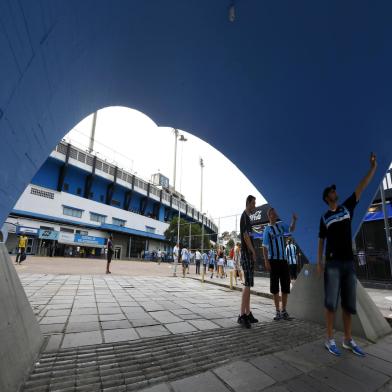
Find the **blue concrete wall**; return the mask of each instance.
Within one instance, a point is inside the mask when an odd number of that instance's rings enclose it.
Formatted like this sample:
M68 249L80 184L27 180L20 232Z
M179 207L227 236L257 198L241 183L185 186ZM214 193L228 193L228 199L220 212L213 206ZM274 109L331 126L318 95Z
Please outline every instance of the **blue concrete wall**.
M20 194L62 136L84 117L100 108L112 105L122 105L143 111L161 126L174 126L193 133L216 147L237 165L276 208L284 219L289 220L292 209L299 214L297 239L311 260L315 254L319 216L325 208L320 195L325 184L336 183L342 197L349 195L367 169L369 151L374 150L379 156L379 169L375 179L364 195L357 211L354 226L357 227L391 159L392 136L392 78L391 1L335 0L321 2L312 0L267 2L258 0L237 1L237 17L234 23L229 23L227 15L228 0L108 1L104 0L66 1L41 0L39 7L32 1L11 2L0 0L1 29L0 94L0 223L4 220Z
M53 190L57 190L59 172L62 165L62 162L56 159L48 158L35 175L31 181L31 183L36 185L45 187Z

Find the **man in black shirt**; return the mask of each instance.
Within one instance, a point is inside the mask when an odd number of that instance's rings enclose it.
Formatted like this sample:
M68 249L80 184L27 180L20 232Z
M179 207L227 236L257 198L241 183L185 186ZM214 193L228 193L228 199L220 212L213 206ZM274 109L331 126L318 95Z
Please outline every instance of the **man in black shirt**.
M237 322L247 328L251 328L251 323L257 323L258 321L253 315L250 309L250 287L253 287L254 283L254 268L256 260L256 254L253 242L251 222L249 217L255 210L255 206L256 200L254 196L249 195L246 200L246 210L241 214L240 225L241 247L241 264L244 274L245 281L242 296L240 314Z
M326 240L324 282L326 316L327 334L327 340L324 345L330 353L337 356L341 355L333 337L333 331L334 319L340 293L343 317L344 331L343 348L350 350L355 354L361 356L365 355L352 339L351 330L351 315L356 313L356 277L354 267L354 257L352 249L352 240L351 223L354 211L362 193L372 179L377 167L376 156L372 153L370 157L370 169L351 196L340 205L338 203L338 196L336 192L336 186L332 185L324 189L322 198L328 205L329 209L320 219L317 267L319 275L323 271L322 260L324 245Z

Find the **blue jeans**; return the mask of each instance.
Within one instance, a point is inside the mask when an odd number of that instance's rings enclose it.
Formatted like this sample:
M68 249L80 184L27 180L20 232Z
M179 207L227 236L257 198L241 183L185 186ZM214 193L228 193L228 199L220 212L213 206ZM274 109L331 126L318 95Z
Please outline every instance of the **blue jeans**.
M341 304L342 308L351 314L356 314L356 287L357 281L353 261L330 260L326 262L324 274L324 284L325 306L329 311L336 312L339 296L341 297Z

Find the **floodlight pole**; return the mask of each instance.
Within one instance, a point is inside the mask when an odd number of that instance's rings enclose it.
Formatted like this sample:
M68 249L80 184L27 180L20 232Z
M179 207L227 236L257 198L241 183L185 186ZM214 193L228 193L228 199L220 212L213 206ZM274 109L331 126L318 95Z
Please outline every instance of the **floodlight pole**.
M88 152L91 153L92 153L94 149L95 135L96 126L97 114L97 110L93 115L91 132L90 137L89 147Z
M177 243L179 246L180 242L180 214L181 198L179 198L178 201L178 214L177 235ZM180 189L179 193L181 194L182 180L182 168L183 148L183 143L181 146L181 155L180 160L181 164L180 181ZM177 262L174 262L174 269L173 276L176 277L177 266L180 255L178 254ZM184 136L185 135L180 135L179 141L184 142L188 141L187 140ZM177 150L177 141L178 131L179 130L175 129L176 142L175 146L175 150ZM179 253L179 248L178 251Z

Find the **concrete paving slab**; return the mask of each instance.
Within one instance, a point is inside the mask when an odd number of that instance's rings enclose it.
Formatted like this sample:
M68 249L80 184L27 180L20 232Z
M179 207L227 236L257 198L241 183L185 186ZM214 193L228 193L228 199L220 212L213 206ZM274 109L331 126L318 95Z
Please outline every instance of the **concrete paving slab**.
M189 323L196 327L197 329L202 330L208 330L212 329L221 328L220 326L208 320L202 319L198 320L189 320Z
M367 353L384 360L385 361L392 363L392 344L388 344L390 345L386 345L380 346L381 345L367 347L366 350Z
M174 334L179 334L184 333L197 331L197 329L193 326L190 324L186 322L178 322L180 323L175 323L165 324L165 326L168 330Z
M279 386L272 386L262 390L264 391L262 392L290 392L286 387L277 385Z
M98 306L98 313L102 315L105 314L114 314L121 313L121 308L119 307L105 307L107 306L102 307Z
M98 311L96 307L93 307L89 308L77 308L72 310L71 314L72 316L79 315L97 315L98 313Z
M316 379L323 385L327 385L333 389L342 392L352 391L361 392L365 392L374 391L376 390L363 383L355 379L356 375L354 373L351 377L331 367L327 368L316 369L309 373L309 376Z
M107 321L101 322L101 325L102 329L107 330L112 329L131 328L131 325L129 321L125 320L117 320L115 321Z
M153 318L151 317L147 317L149 318L137 319L129 319L133 327L140 327L149 326L160 325L161 323Z
M92 331L90 332L85 332L73 333L65 334L63 342L61 348L66 348L83 346L101 344L102 340L101 331Z
M118 314L100 315L99 314L99 318L101 322L108 321L125 320L127 319L123 313L116 313Z
M248 362L238 361L218 368L212 371L236 392L253 392L260 391L265 388L274 384L275 384L275 380Z
M323 340L318 340L310 344L306 344L300 347L274 354L279 358L286 362L290 363L290 365L304 372L308 372L314 369L323 365L331 364L337 361L337 358L328 353L323 344Z
M92 322L69 322L67 325L66 329L66 333L83 332L100 330L100 326L97 320Z
M298 377L290 380L283 386L291 392L336 392L336 390L322 383L318 379L313 378L306 374L305 374Z
M73 323L92 322L98 322L98 315L90 314L92 315L71 315L69 318L69 323Z
M63 338L63 334L55 334L50 336L47 344L44 350L45 353L52 352L57 352L60 347Z
M167 383L163 383L150 387L146 388L141 390L141 392L172 392Z
M213 373L209 372L205 372L197 375L186 378L181 380L175 381L170 384L174 392L231 392Z
M172 313L168 311L157 311L155 312L149 312L150 316L162 323L171 323L180 322L183 320L176 316Z
M212 319L211 322L225 328L229 328L237 325L237 318L231 317L230 318Z
M352 357L349 361L357 362L361 365L363 365L378 372L385 374L383 375L391 376L392 374L392 363L379 358L369 354L365 357L367 358Z
M47 324L59 324L67 322L68 316L55 316L53 317L44 317L40 320L40 324L44 325Z
M141 338L153 337L160 336L169 335L170 333L168 330L161 325L157 325L153 326L149 326L136 328L137 333L139 334Z
M272 354L268 355L262 356L249 360L251 361L249 362L258 368L278 382L283 382L290 379L303 374L300 370L292 366L287 362L276 356Z
M54 334L59 333L64 331L65 327L65 323L60 323L62 324L40 324L40 329L43 334Z
M60 309L56 310L48 310L45 315L45 316L49 317L58 316L69 316L69 315L71 311L70 309Z
M376 390L386 383L390 378L384 374L370 368L366 366L367 358L359 358L363 361L356 361L352 359L343 358L331 367L340 372L345 374L350 377L354 377L356 381L362 382L364 384L368 387Z
M122 341L135 340L139 339L139 337L134 328L130 328L126 329L117 329L107 330L103 331L105 342L106 343L118 342Z

